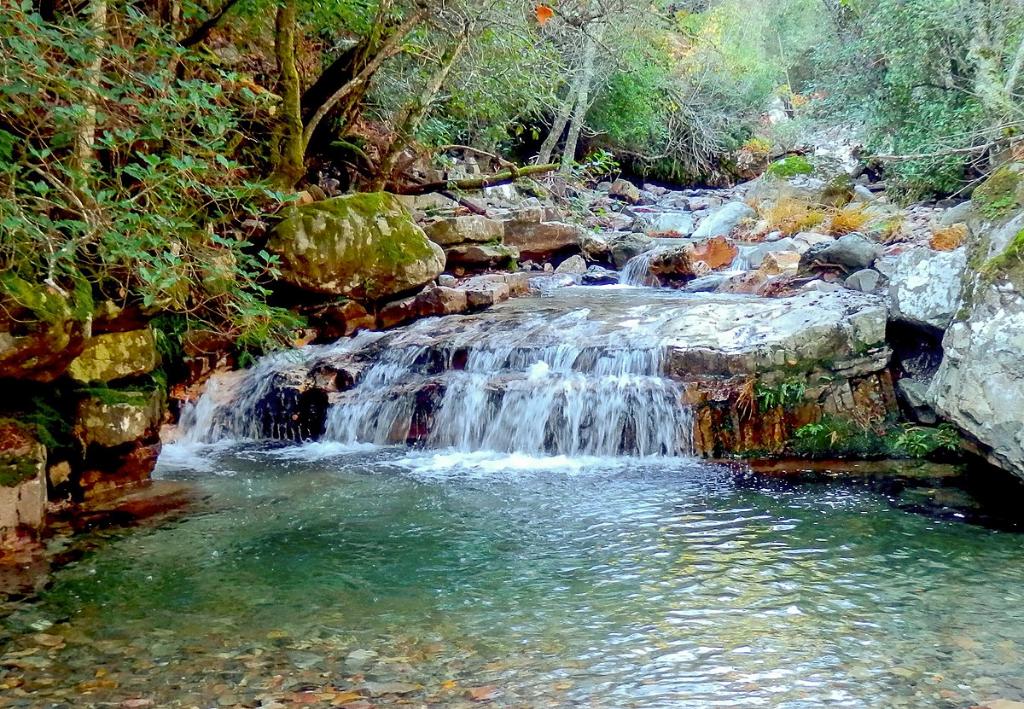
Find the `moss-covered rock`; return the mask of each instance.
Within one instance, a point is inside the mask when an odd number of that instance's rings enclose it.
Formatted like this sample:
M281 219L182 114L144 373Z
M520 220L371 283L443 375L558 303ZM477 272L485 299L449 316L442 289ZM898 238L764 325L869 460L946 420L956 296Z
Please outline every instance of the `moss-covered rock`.
M118 332L99 335L90 339L81 355L72 362L68 369L68 375L74 380L81 383L105 383L121 379L147 374L153 371L159 363L158 355L153 331L149 328L124 332Z
M74 429L76 437L84 447L95 446L110 448L150 438L157 429L163 414L164 393L161 389L139 390L123 390L97 388L88 390L78 406Z
M972 201L977 211L988 219L997 220L1008 216L1020 207L1024 207L1024 164L1014 163L999 168L983 183L974 190Z
M417 290L435 279L444 270L444 254L440 247L430 242L395 196L387 193L360 193L330 199L294 208L276 228L268 247L281 257L281 275L286 282L301 289L327 295L349 297L365 301L379 301Z
M35 435L31 428L11 419L0 419L0 541L19 528L37 529L42 526L46 503L46 450Z
M93 303L91 289L84 279L67 289L59 289L51 285L30 282L12 273L0 274L0 378L22 379L40 382L49 382L59 377L81 352L91 332Z
M809 175L813 173L814 169L810 162L804 157L799 155L792 155L771 164L766 171L768 175L780 178L788 178L803 175Z

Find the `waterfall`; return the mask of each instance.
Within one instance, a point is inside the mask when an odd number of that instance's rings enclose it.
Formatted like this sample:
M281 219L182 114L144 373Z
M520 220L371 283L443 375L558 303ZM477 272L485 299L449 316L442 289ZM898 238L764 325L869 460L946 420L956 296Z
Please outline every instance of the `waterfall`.
M274 438L291 440L312 437L345 444L414 444L463 451L490 451L539 455L594 456L675 456L692 454L692 419L679 384L665 375L665 349L658 340L656 324L620 323L615 327L588 306L554 315L512 305L479 316L425 320L399 331L358 337L335 345L264 358L252 370L212 384L181 421L189 440L207 442L225 438ZM309 382L326 366L359 366L353 385L317 399ZM323 402L321 428L302 423Z
M623 268L621 273L620 282L624 285L639 287L657 287L658 283L650 273L650 266L652 258L659 250L653 249L636 256L629 260Z

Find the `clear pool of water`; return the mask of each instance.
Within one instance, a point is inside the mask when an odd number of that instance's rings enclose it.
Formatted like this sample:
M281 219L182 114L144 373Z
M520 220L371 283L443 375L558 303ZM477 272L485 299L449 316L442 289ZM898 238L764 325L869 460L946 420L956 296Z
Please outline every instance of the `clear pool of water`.
M274 450L252 445L165 456L161 476L192 481L206 501L172 523L117 534L83 559L60 570L42 596L0 621L0 706L306 706L725 707L963 707L994 698L1024 700L1024 536L906 512L866 488L835 485L780 486L741 482L732 468L693 461L579 460L382 449L354 451L317 445Z

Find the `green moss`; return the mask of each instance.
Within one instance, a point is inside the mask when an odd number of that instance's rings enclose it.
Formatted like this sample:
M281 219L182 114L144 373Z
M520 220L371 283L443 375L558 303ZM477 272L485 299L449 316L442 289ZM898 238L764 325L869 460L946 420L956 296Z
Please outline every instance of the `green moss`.
M975 189L972 198L974 205L983 216L993 220L1005 217L1022 204L1022 178L1020 174L1008 165L997 170L981 185Z
M91 286L85 279L79 276L71 279L72 287L67 295L62 294L52 287L42 284L33 283L13 273L0 274L0 300L8 300L31 313L40 322L50 325L59 325L70 320L84 322L91 317L94 306Z
M1024 228L1014 236L1003 252L987 260L979 269L982 276L988 283L1002 276L1013 276L1024 268Z
M0 487L14 487L37 476L41 460L38 454L37 438L33 434L33 426L14 419L0 419L0 457Z
M785 178L812 174L814 169L810 162L803 156L793 155L778 161L769 166L766 173L774 177Z

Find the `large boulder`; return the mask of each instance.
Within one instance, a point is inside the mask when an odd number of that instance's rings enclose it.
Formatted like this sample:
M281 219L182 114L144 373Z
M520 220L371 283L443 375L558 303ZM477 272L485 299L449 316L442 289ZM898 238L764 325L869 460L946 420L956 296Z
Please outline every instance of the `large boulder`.
M0 545L19 529L38 530L43 524L47 499L46 474L47 452L33 431L26 426L10 419L0 419Z
M730 266L736 258L739 252L735 244L722 235L701 242L697 242L687 245L692 259L704 262L713 270L717 270Z
M45 383L50 382L62 375L70 364L82 351L91 334L93 302L88 284L83 281L75 288L62 290L51 285L30 282L11 273L0 274L0 378L22 379Z
M366 301L379 301L416 290L431 282L444 270L445 258L441 248L429 240L395 196L387 193L362 193L338 197L290 209L288 216L276 227L267 247L280 256L282 278L293 286L324 295L344 296Z
M89 340L82 354L72 362L68 369L68 376L79 383L105 383L117 380L146 374L153 371L160 362L153 331L149 328L124 332L117 332L98 335Z
M810 268L825 266L839 267L851 273L863 269L872 267L876 260L883 255L884 250L882 246L861 234L853 233L844 236L834 241L822 242L813 246L804 252L805 257L803 266Z
M947 252L934 251L924 246L906 251L897 258L890 278L889 291L892 318L944 330L950 325L959 307L964 275L967 265L966 249L962 248Z
M432 223L425 226L425 233L431 241L443 247L470 242L482 243L495 242L500 242L503 236L504 228L501 222L478 215L467 215L447 218Z
M1001 291L995 284L978 287L974 294L974 304L969 318L951 325L943 340L944 358L929 390L929 396L936 411L982 444L992 462L1024 478L1024 339L1024 298L1020 291Z
M504 245L518 249L523 259L538 261L547 261L556 256L565 256L581 253L582 244L587 237L587 230L577 225L559 222L544 222L538 223L513 220L505 222L504 237Z
M700 239L718 236L729 236L739 225L743 220L755 218L756 214L755 210L743 202L734 201L723 206L704 219L693 234L693 238Z

